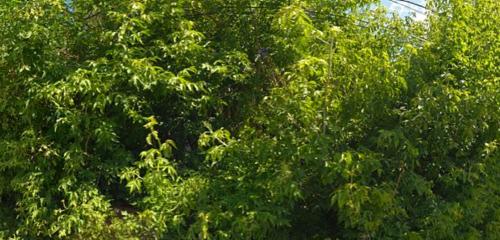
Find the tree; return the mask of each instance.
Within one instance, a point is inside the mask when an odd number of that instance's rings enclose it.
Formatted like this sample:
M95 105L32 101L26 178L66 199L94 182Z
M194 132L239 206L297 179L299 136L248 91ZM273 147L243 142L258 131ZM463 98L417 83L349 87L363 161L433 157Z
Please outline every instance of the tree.
M55 0L21 1L12 0L0 3L0 134L0 236L15 239L332 239L498 239L500 230L499 163L499 32L498 4L493 0L428 1L428 19L423 22L391 16L382 8L375 8L374 1L267 1L245 0L176 1L156 0L101 1L87 0L71 1Z

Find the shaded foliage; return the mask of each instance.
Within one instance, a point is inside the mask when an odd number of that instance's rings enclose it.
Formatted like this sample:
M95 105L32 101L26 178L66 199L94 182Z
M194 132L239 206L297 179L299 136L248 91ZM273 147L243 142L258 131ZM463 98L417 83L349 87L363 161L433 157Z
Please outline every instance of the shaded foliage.
M499 150L500 108L500 34L499 4L494 0L434 0L428 2L429 15L423 22L391 16L373 0L333 1L319 0L297 1L218 0L202 1L131 0L124 1L64 0L9 1L0 2L0 237L11 239L500 239Z

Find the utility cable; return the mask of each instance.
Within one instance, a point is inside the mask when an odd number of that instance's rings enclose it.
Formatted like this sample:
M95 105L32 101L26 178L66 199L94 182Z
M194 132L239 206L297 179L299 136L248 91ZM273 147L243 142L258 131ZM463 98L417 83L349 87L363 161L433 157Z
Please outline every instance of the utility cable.
M421 11L422 10L417 10L417 9L410 6L404 4L400 1L392 0L388 0L394 3L409 9L417 13L421 14L426 15L426 13Z

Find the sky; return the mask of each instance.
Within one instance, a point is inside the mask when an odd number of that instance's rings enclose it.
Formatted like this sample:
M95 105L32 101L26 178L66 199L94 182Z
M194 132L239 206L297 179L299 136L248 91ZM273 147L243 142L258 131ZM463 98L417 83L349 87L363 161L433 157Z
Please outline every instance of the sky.
M421 21L425 19L426 18L425 13L425 9L423 9L417 6L407 3L396 0L392 1L388 0L382 0L382 3L386 6L387 6L389 10L398 12L401 16L409 16L413 14L411 13L415 13L415 19ZM411 1L418 4L426 6L425 5L426 0L409 0ZM402 4L394 3L398 2Z

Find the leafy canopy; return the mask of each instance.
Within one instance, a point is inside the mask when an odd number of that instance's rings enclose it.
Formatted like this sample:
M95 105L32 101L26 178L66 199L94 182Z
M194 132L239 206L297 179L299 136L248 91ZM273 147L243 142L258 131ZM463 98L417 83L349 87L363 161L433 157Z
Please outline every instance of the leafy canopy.
M321 0L294 1L222 0L169 1L165 0L44 0L30 1L6 0L0 2L0 195L0 238L17 239L500 239L500 153L500 68L500 6L496 0L432 0L427 3L427 19L422 22L390 15L374 0L341 1Z

